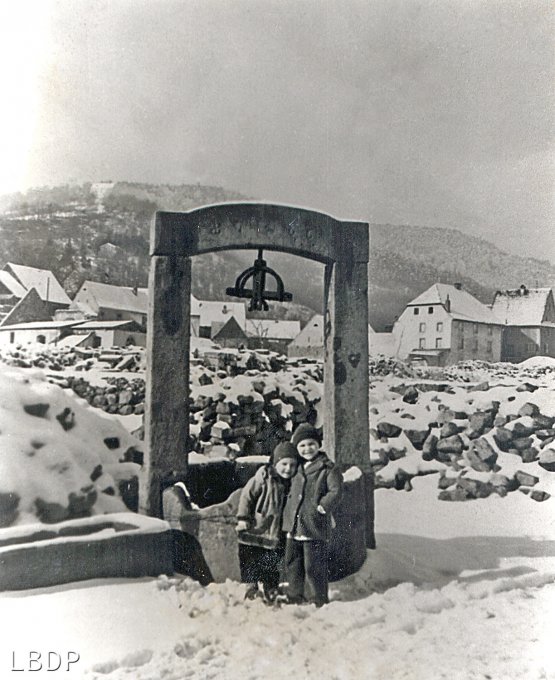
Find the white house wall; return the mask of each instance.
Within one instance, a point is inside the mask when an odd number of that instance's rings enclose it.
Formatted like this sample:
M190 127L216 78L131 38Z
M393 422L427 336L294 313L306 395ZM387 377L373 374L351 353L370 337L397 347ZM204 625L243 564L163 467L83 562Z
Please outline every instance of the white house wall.
M26 329L24 330L0 330L0 346L34 343L38 342L37 338L40 336L44 337L46 344L52 342L58 338L59 334L59 329ZM13 336L13 341L10 340Z
M436 339L441 338L441 348L449 348L451 344L451 318L442 305L423 305L417 307L418 314L414 313L414 307L407 307L396 322L393 333L396 339L398 350L398 356L403 359L407 358L411 351L421 349L437 349ZM443 325L440 331L437 326L438 322ZM429 313L427 308L432 308L433 312ZM424 324L424 330L421 329L421 324Z

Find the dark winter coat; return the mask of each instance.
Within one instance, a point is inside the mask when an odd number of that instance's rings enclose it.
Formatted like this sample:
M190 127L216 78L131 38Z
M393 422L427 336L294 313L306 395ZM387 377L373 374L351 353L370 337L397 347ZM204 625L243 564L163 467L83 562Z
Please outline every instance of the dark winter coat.
M343 485L342 473L325 454L321 451L306 469L302 463L292 479L290 491L284 509L282 527L285 532L315 540L329 541L331 529L331 516L341 497ZM322 506L327 513L321 514L317 509L318 505Z
M244 544L262 547L268 549L274 549L278 547L282 538L282 514L289 485L289 481L278 476L269 465L260 468L248 482L241 492L237 514L237 519L246 521L249 525L249 530L238 533L238 541Z

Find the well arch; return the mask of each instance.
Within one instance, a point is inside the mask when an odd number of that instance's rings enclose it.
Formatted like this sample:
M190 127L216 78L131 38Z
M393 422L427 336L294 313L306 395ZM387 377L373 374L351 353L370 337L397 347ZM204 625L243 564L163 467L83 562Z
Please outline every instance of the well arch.
M186 475L187 463L189 376L189 330L191 279L191 257L205 253L236 249L281 251L321 262L325 265L324 290L324 357L325 370L324 393L324 434L326 451L343 470L356 464L367 477L367 504L371 506L373 499L369 459L368 384L368 279L369 239L367 223L339 220L324 213L286 205L249 202L211 205L186 212L157 212L152 225L151 234L145 425L145 465L140 487L140 506L142 511L154 516L161 515L161 489L165 479L175 472ZM367 541L373 543L371 519L367 529ZM368 517L374 514L369 506Z

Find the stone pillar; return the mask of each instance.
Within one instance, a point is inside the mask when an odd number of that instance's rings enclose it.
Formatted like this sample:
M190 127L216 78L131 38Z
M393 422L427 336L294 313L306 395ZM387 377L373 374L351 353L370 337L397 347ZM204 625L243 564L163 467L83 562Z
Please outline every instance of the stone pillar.
M368 364L368 293L367 234L366 230L366 248L353 237L349 247L341 253L335 263L326 265L325 282L324 350L324 383L325 415L324 426L325 450L343 471L351 466L357 466L364 474L367 499L366 545L374 548L373 511L373 488L369 454L369 387Z
M147 337L147 361L145 415L145 455L143 472L140 482L139 500L141 512L157 517L161 517L161 485L170 472L187 473L187 444L189 432L189 360L191 265L191 258L174 255L162 256L151 256Z

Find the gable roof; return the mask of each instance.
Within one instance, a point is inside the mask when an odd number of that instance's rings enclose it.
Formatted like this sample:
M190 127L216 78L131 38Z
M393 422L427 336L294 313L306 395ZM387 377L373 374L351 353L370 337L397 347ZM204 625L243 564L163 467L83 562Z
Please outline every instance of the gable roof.
M87 293L95 299L98 308L116 309L143 314L147 314L148 302L148 288L137 288L136 294L132 288L90 281L86 280L83 283L76 296L76 298L82 294Z
M13 325L18 323L22 323L30 321L52 321L51 314L48 304L40 298L35 288L31 288L14 306L2 321L0 325Z
M3 270L12 274L27 291L34 287L41 299L45 301L69 305L71 301L59 282L51 271L12 263L7 263Z
M270 339L291 340L298 336L301 330L300 321L268 319L247 319L246 324L246 331L249 336Z
M199 300L198 304L200 315L199 326L204 327L211 327L214 322L225 324L230 317L234 316L243 331L246 326L246 312L244 303L215 301L205 301Z
M230 316L224 324L222 324L212 336L212 340L216 341L219 339L232 338L236 339L241 338L247 339L247 335L239 325L234 316ZM214 331L219 324L219 322L214 322L212 327Z
M323 346L323 315L317 314L316 313L294 339L290 346L310 347L318 347Z
M549 305L553 306L553 296L551 288L530 288L522 287L518 289L498 291L495 295L492 307L493 312L507 325L520 326L540 326L546 319L546 314Z
M0 283L11 293L16 297L20 299L24 297L27 291L14 277L10 272L4 270L0 270Z
M422 293L409 303L406 307L442 305L452 318L460 320L467 321L502 325L503 323L494 313L491 309L482 303L469 293L452 285L439 283L435 283L428 289ZM447 310L448 300L451 308Z

